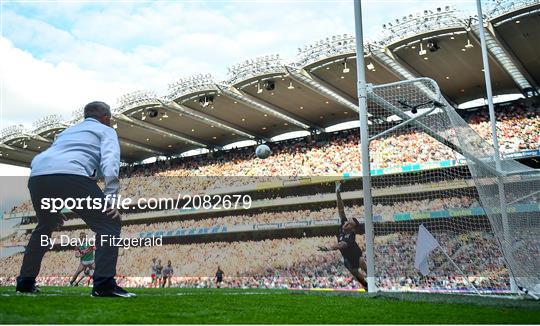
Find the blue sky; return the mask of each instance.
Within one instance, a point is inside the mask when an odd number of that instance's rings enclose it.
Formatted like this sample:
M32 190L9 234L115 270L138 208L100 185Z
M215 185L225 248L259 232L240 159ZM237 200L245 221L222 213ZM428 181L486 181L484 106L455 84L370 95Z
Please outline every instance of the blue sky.
M253 57L278 53L286 59L294 59L298 48L329 36L346 33L354 33L353 1L170 1L28 1L20 2L2 0L1 6L0 64L1 68L0 129L13 124L23 124L28 127L38 118L53 113L60 114L69 120L72 111L93 100L103 100L115 106L118 96L131 91L147 88L163 95L171 81L197 73L210 73L219 81L226 77L227 67ZM474 9L474 0L442 1L385 0L381 1L363 1L365 38L375 39L382 24L404 15L447 5L453 5L466 11ZM0 175L13 173L4 166L0 166Z

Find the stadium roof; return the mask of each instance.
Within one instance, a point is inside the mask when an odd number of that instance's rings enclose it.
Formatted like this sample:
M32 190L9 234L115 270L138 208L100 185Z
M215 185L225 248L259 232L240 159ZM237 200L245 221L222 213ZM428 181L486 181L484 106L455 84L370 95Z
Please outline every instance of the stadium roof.
M276 55L255 58L230 67L227 79L221 82L213 80L211 75L199 75L179 80L169 86L168 93L162 96L144 90L122 96L113 111L113 125L118 132L124 162L134 162L159 155L172 156L194 149L219 149L225 145L244 140L264 141L283 133L302 130L316 132L338 123L358 120L356 80L356 53L354 36L336 35L300 48L296 58L286 61ZM420 77L429 77L436 80L448 101L456 105L483 97L485 93L477 21L477 17L461 15L454 9L448 6L402 17L384 25L377 40L366 43L364 50L367 83L379 84ZM513 93L537 94L540 83L540 0L522 0L518 1L497 1L493 7L488 9L485 19L487 44L492 75L494 95ZM12 126L0 131L0 163L28 166L33 156L50 146L56 134L82 118L82 110L75 110L72 121L63 121L59 115L47 116L35 122L31 130L26 130L21 126Z

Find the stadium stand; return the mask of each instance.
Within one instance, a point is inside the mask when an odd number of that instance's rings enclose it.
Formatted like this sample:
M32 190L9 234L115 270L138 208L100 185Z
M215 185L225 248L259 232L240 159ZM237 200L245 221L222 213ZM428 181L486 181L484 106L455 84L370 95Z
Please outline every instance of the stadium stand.
M135 199L144 194L154 194L155 196L169 192L176 193L176 188L188 191L190 187L198 190L208 188L243 185L257 182L259 176L291 176L336 175L359 172L360 154L358 149L359 133L353 129L332 133L328 140L319 141L302 138L278 142L272 145L274 154L266 160L252 160L252 147L226 151L220 158L210 158L205 155L161 161L155 163L125 167L123 170L122 195ZM384 149L385 154L372 157L373 168L386 168L421 162L433 162L456 159L457 155L424 134L401 134L376 140L372 146ZM503 107L497 112L500 148L501 152L509 154L526 150L538 150L540 146L540 105L527 106L517 101L513 106ZM488 141L490 139L487 113L484 109L466 115L473 128ZM157 182L156 177L217 176L251 176L247 178L190 178L188 184L181 178L161 178ZM27 201L5 213L18 213L31 211L31 203ZM221 184L215 185L217 179Z
M119 261L118 274L123 276L121 281L128 286L146 286L150 283L149 268L151 257L157 257L163 261L172 260L176 271L173 281L173 286L215 287L212 276L219 264L226 273L226 284L230 287L295 288L358 288L358 286L340 265L339 253L318 253L316 247L334 241L334 237L308 237L303 238L270 239L259 241L213 242L181 245L168 245L160 247L123 249ZM442 254L434 258L435 264L442 265L437 274L421 278L411 265L414 259L415 234L411 231L392 234L379 239L376 244L376 258L384 263L377 267L384 272L379 283L391 290L399 290L419 288L446 289L467 288L464 282L449 266L445 266ZM485 272L481 275L471 275L471 279L481 288L497 290L503 290L509 285L504 282L507 277L494 237L487 232L476 231L463 234L449 242L448 248L458 263L467 271L477 270L478 263ZM77 260L74 255L59 251L47 253L42 269L43 281L66 286ZM11 281L21 263L22 255L15 255L1 262L2 267L0 278L6 284ZM491 249L484 256L472 257L463 254L463 250L452 252L452 248L462 247L462 243ZM395 251L399 248L400 255L387 255L391 251ZM442 239L450 235L435 234ZM385 257L395 257L397 260L389 260Z

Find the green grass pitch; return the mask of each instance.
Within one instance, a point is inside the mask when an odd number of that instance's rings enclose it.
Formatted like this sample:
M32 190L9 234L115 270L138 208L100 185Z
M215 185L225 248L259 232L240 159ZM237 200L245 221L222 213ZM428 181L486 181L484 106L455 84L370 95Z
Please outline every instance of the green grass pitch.
M68 323L83 324L87 323L108 324L128 323L133 324L171 323L186 324L200 323L213 324L272 324L276 323L311 324L359 324L363 323L400 324L490 324L540 324L540 303L532 301L457 295L431 294L379 294L331 292L249 289L132 289L139 297L130 299L114 298L90 298L89 288L48 287L42 288L42 293L37 295L15 295L13 287L1 287L0 292L0 324L35 323L61 324Z

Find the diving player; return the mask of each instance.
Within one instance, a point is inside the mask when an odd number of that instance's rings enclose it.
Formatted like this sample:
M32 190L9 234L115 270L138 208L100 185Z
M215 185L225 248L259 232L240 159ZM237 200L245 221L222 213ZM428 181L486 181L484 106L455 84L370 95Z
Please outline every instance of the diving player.
M340 193L341 183L337 180L336 187L337 205L341 223L337 237L337 243L330 246L321 246L317 249L324 252L328 251L339 250L343 257L343 262L345 266L358 282L367 290L367 282L363 274L364 272L367 276L367 268L364 260L362 257L362 252L355 240L355 233L360 228L360 224L356 218L348 219L345 214L344 205Z

